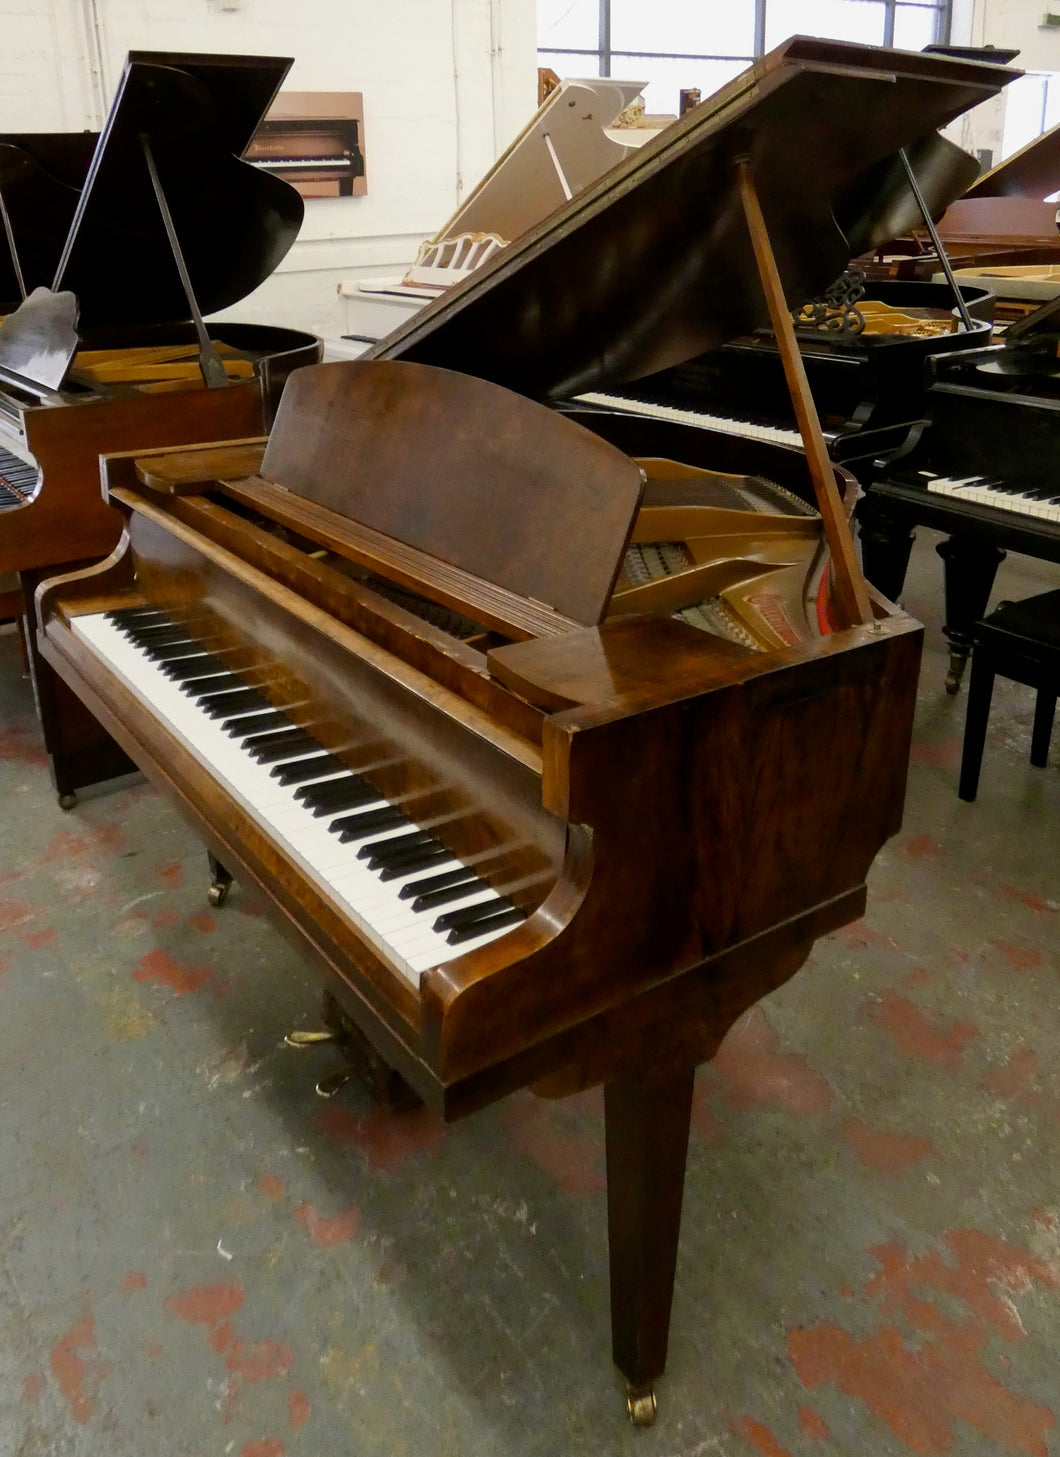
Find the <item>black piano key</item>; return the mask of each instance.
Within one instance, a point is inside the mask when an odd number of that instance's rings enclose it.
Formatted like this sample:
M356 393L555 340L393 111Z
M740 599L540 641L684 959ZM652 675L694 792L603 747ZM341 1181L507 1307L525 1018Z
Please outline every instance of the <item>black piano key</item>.
M312 740L306 755L287 764L276 764L270 772L273 777L278 777L283 771L295 768L297 766L306 766L308 772L312 773L318 763L331 756L325 754L323 746Z
M432 837L424 831L412 826L409 834L397 837L390 837L364 846L358 853L358 858L369 860L369 868L373 869L406 850L415 849L432 842Z
M437 917L433 923L433 929L440 934L450 930L457 929L510 907L512 903L505 897L495 896L468 906L458 907Z
M187 630L183 627L165 619L161 621L143 624L128 624L121 629L127 637L146 648L153 644L178 639L185 641L190 640Z
M342 799L347 793L356 792L360 797L353 803L366 803L383 798L368 782L335 759L332 764L333 777L322 783L310 783L308 772L295 781L301 785L295 791L295 797L311 807L328 805L333 799ZM341 771L345 771L341 777L337 777Z
M238 681L233 673L223 672L199 674L182 680L176 679L182 692L194 699L207 694L211 696L230 689Z
M419 879L399 891L399 899L409 899L451 887L476 882L480 877L467 866L461 866L456 869L432 876Z
M491 887L478 876L472 873L466 875L462 872L449 872L447 876L432 877L432 879L452 879L449 885L423 892L422 886L427 882L418 880L399 891L399 897L412 900L412 911L418 912L484 892Z
M446 938L448 944L453 945L469 940L493 930L500 929L507 925L515 924L525 919L528 912L519 907L512 907L497 914L471 923L461 928L455 928L450 931Z
M268 700L256 689L244 687L200 695L195 701L207 716L213 718L229 716L233 712L256 709L261 710L272 707Z
M138 624L165 623L172 625L168 616L156 608L148 607L122 609L106 613L106 619L122 630Z
M302 802L317 817L330 816L378 803L382 797L369 784L352 782L352 775L351 780L331 781L318 787L323 790L334 783L336 787L334 793L324 796L315 797L311 800L308 796L303 797Z
M187 675L189 671L196 675L213 674L232 671L221 659L211 654L197 649L176 660L170 660L160 665L160 669L166 677L180 682L181 675Z
M145 653L154 661L161 664L178 661L186 661L203 655L203 649L197 644L188 639L169 641L155 645L145 645Z
M385 863L379 871L379 880L390 881L404 878L418 870L425 869L439 863L451 863L455 858L447 848L438 841L417 851L408 853L402 857ZM375 868L375 863L369 860L369 868Z
M406 816L399 810L391 806L386 806L378 809L344 817L333 821L329 827L331 831L337 833L341 843L350 843L387 829L396 828L407 822Z
M248 746L248 751L257 762L263 764L272 763L289 758L294 754L308 751L314 747L315 742L303 729L289 724L285 727L269 732L256 734L253 744Z
M296 792L296 797L306 798L311 790L308 782L329 775L345 774L348 778L357 779L343 762L330 753L322 753L313 757L294 761L277 767L272 770L272 776L285 786L300 785L304 787Z
M242 737L258 731L289 726L290 720L279 709L256 714L244 714L221 722L221 727L229 736Z

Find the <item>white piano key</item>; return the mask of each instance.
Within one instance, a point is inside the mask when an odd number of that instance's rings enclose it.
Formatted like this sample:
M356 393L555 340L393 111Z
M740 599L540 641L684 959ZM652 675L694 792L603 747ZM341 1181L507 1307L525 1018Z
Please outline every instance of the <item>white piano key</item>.
M250 816L298 862L317 886L355 924L369 943L415 987L424 970L459 957L513 928L504 926L454 945L432 923L446 911L502 899L495 890L479 881L471 883L463 896L441 905L414 912L411 898L401 899L400 891L406 884L460 865L455 856L440 856L429 865L386 881L359 856L360 849L409 833L409 824L374 832L367 838L343 843L331 827L337 820L387 807L389 802L380 796L359 807L316 816L295 791L341 777L352 771L331 768L317 779L284 786L271 772L279 764L328 754L295 747L287 759L261 765L249 753L255 739L242 740L221 729L222 720L209 718L193 697L103 614L74 618L73 630L181 742Z
M625 413L630 413L719 431L774 443L802 446L802 437L799 430L769 425L758 421L742 419L652 403L600 392L589 392L576 397L577 402L597 405ZM825 432L823 437L829 442L835 439L835 432Z

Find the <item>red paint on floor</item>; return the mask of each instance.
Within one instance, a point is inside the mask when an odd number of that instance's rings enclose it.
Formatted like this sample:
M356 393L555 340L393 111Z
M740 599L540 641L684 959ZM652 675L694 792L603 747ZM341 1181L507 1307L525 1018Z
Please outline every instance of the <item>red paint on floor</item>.
M240 1457L284 1457L285 1448L282 1442L275 1438L268 1438L248 1443L241 1449Z
M313 1241L323 1249L351 1241L356 1236L361 1214L358 1204L331 1218L322 1217L312 1203L303 1203L294 1212L294 1218L303 1224Z
M171 988L178 996L201 988L212 978L212 970L209 966L193 970L183 967L161 949L155 949L141 958L133 977L138 981L156 981Z
M931 978L931 971L924 967L917 967L901 979L901 985L909 989L915 989L926 984Z
M36 1372L28 1375L24 1378L21 1391L21 1400L26 1405L36 1405L42 1393L44 1386L44 1379L41 1374Z
M910 753L910 763L950 770L956 770L960 765L963 753L963 740L959 738L947 738L939 741L918 743L913 746Z
M896 943L893 939L877 931L862 920L854 922L835 933L850 950L864 950L873 947L895 950Z
M142 1272L130 1272L124 1279L122 1283L122 1287L125 1292L130 1293L146 1289L148 1282L146 1274Z
M46 751L36 742L30 741L16 730L7 730L0 733L0 760L11 763L19 763L37 768L47 769L49 761Z
M179 913L171 909L162 909L151 916L150 923L152 928L156 930L168 929L180 923L181 917Z
M900 1241L870 1250L881 1270L866 1282L863 1292L877 1301L883 1316L900 1315L916 1335L911 1339L896 1326L882 1323L873 1334L859 1340L835 1324L795 1330L789 1335L788 1352L799 1379L810 1390L833 1384L863 1404L913 1451L925 1457L951 1452L960 1438L959 1422L965 1422L1006 1450L1032 1457L1047 1457L1045 1434L1056 1424L1053 1412L999 1382L980 1358L985 1353L993 1366L992 1336L1017 1344L1026 1337L1011 1298L1036 1284L1060 1290L1060 1271L1052 1262L1040 1260L980 1230L952 1230L945 1235L946 1257L937 1247L911 1257ZM946 1297L945 1310L928 1297L933 1290ZM954 1301L964 1313L953 1319Z
M244 1293L238 1281L227 1285L211 1284L200 1285L184 1293L170 1297L166 1305L188 1323L211 1325L224 1321L244 1304Z
M1002 883L996 887L999 893L1018 900L1032 910L1042 913L1056 913L1057 906L1046 901L1038 893L1021 891L1014 887Z
M216 922L213 916L205 912L200 912L188 916L188 924L194 929L205 935L216 930Z
M926 834L921 834L904 843L901 847L903 853L913 858L922 858L926 856L938 856L941 852L941 847L937 840Z
M164 868L160 873L160 878L165 886L171 890L176 890L181 886L183 878L183 866L179 861Z
M393 1170L414 1153L436 1154L445 1138L444 1124L424 1107L398 1113L377 1105L361 1117L341 1107L331 1107L323 1111L316 1120L318 1125L338 1141L355 1146L362 1152L370 1169Z
M233 1339L228 1343L226 1364L229 1370L248 1384L253 1384L281 1377L289 1370L294 1358L291 1348L270 1339L246 1345L238 1339Z
M1035 949L1031 948L1020 947L994 938L991 943L1002 955L1012 970L1021 972L1042 965L1044 961L1043 954Z
M24 944L33 949L40 949L54 942L56 934L52 927L46 927L38 931L26 931L20 933L20 938Z
M310 1404L306 1396L299 1390L292 1388L288 1394L288 1409L290 1423L292 1430L297 1430L307 1422L310 1416Z
M725 1128L714 1111L709 1101L710 1092L701 1082L697 1081L693 1098L691 1121L691 1128L694 1135L705 1142L714 1143L724 1141L726 1134Z
M38 863L45 867L57 858L74 858L84 855L90 856L94 863L106 857L113 857L122 850L124 842L123 833L119 825L111 823L76 834L70 831L62 831L50 841L41 854Z
M257 1189L268 1199L275 1201L283 1197L286 1191L285 1184L279 1177L267 1173L258 1180Z
M38 914L38 909L27 902L16 900L0 900L0 933L11 930L20 925L33 919Z
M938 1063L949 1068L956 1068L966 1047L979 1036L978 1029L969 1022L956 1022L943 1029L937 1028L916 1005L890 988L881 994L878 1002L869 1004L870 1015L889 1033L900 1052L909 1057Z
M900 1172L915 1165L933 1151L932 1143L926 1138L873 1129L859 1119L846 1119L841 1128L842 1134L864 1165L882 1172Z
M995 1068L982 1079L981 1087L996 1097L1007 1099L1014 1098L1026 1091L1027 1085L1035 1073L1037 1064L1037 1054L1032 1048L1022 1047L1013 1051L1008 1060L1003 1066Z
M831 1104L831 1089L825 1077L811 1066L802 1054L780 1052L778 1037L761 1008L755 1005L736 1023L721 1044L712 1065L723 1086L723 1097L730 1107L741 1111L757 1103L772 1103L802 1116L827 1112Z
M800 1406L798 1410L803 1435L812 1441L825 1441L831 1438L830 1428L816 1412L805 1406Z
M730 1426L736 1434L745 1438L764 1457L791 1457L789 1451L780 1444L769 1430L761 1423L750 1417L741 1417L730 1422Z
M75 1421L82 1425L92 1417L99 1385L112 1368L109 1363L100 1360L93 1354L97 1349L93 1316L85 1315L53 1348L51 1356L51 1369Z
M506 1130L514 1146L571 1197L581 1197L602 1191L606 1186L603 1165L603 1129L597 1121L587 1130L565 1105L526 1094L509 1100L502 1115Z

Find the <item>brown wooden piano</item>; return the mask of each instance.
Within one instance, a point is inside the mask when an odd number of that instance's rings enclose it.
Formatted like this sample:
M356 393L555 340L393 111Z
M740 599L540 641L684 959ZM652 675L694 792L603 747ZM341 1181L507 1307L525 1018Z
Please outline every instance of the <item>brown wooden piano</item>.
M8 197L27 289L54 280L62 295L31 291L27 302L0 326L0 574L19 572L27 601L37 581L65 565L104 557L121 535L120 516L101 497L98 458L106 450L261 436L267 430L289 371L320 359L320 340L299 330L229 322L208 327L224 362L220 381L206 388L199 341L145 160L141 136L147 134L198 309L211 313L235 303L271 273L298 233L303 205L291 187L239 160L245 145L291 63L284 59L137 52L129 56L106 124L77 189L73 184L88 147L83 140L43 148L35 138L10 138L11 148L0 147L0 197ZM130 768L127 762L31 651L36 695L56 789L68 807L78 788ZM56 298L66 298L78 332L56 342L53 312ZM24 323L42 305L49 352L39 353L37 334Z
M231 872L318 970L326 988L328 1031L352 1057L362 1039L441 1117L457 1118L524 1086L555 1097L600 1083L605 1089L613 1348L635 1422L651 1421L666 1354L694 1073L746 1007L796 972L819 936L862 914L871 860L900 823L921 639L918 624L866 590L849 545L850 478L828 461L783 302L832 277L846 243L834 224L836 200L879 156L940 124L1002 83L989 69L854 46L793 41L539 226L414 324L406 342L454 362L383 359L310 367L291 376L260 464L222 447L113 455L105 463L106 493L126 521L122 543L105 563L40 586L39 650L203 836L214 860L218 900ZM702 337L754 326L769 314L781 336L807 452L588 410L570 416L532 399L630 367L637 341L652 358L703 348ZM474 332L484 370L506 374L505 384L475 376ZM809 187L796 161L813 152L820 162ZM659 272L636 283L645 256Z

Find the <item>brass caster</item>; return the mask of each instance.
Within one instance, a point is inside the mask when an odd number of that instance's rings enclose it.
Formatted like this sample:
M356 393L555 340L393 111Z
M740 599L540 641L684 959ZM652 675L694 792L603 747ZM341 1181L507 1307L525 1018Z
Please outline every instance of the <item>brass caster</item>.
M355 1071L351 1068L344 1068L320 1079L315 1086L315 1090L318 1096L325 1099L330 1099L340 1092L355 1076Z
M61 810L67 812L73 809L77 804L77 796L75 792L58 795L58 804Z
M334 1043L340 1040L339 1033L329 1030L305 1031L298 1030L287 1033L284 1040L286 1046L300 1050L324 1044Z
M968 653L951 652L950 656L948 673L945 682L945 691L950 696L956 696L960 690L965 670L968 660Z
M231 881L225 882L214 881L207 890L207 901L216 908L220 908L227 900L231 885Z
M650 1426L655 1422L657 1414L657 1402L653 1387L649 1385L640 1387L628 1387L626 1398L628 1416L634 1426L643 1427Z

